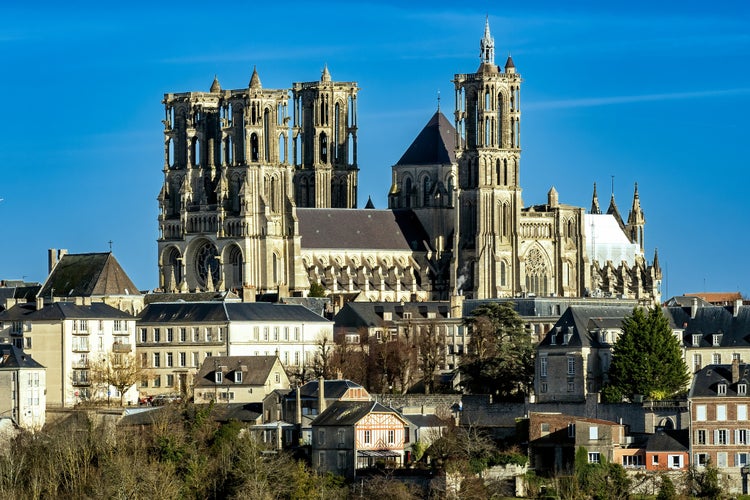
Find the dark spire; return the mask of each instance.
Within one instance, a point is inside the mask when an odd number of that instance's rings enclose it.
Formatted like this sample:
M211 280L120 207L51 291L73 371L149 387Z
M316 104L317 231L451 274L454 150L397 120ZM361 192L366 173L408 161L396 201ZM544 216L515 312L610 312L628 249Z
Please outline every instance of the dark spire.
M653 262L652 266L657 273L661 272L658 255L658 248L655 248Z
M258 69L254 66L253 72L249 83L249 87L254 89L259 88L257 89L261 88L261 83L257 70Z
M220 84L216 75L215 76L213 82L210 88L210 92L212 93L221 92L221 88Z
M602 213L600 207L598 199L596 183L594 183L592 201L592 203L590 211L591 214L600 214Z
M645 222L645 218L642 210L640 204L637 181L635 184L634 195L631 209L629 213L628 220L628 225L643 225Z
M615 201L614 193L612 193L609 207L606 214L613 215L620 226L624 229L624 225L623 220L620 214Z
M364 208L367 209L375 209L374 203L372 202L371 197L372 196L368 196L368 200Z

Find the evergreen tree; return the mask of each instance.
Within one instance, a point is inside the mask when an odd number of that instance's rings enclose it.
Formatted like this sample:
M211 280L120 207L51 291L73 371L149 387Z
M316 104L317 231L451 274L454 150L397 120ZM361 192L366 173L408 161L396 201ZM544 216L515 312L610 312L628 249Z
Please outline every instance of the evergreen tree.
M659 306L645 311L640 308L635 308L632 315L624 319L622 333L614 346L612 360L609 371L609 394L619 393L626 396L643 395L658 399L670 396L685 389L690 379L688 369L681 355L679 342L673 334L668 321Z
M460 368L461 372L469 376L468 387L472 393L494 393L502 399L517 399L526 394L533 380L533 346L530 334L525 330L523 321L514 308L514 304L510 302L484 304L475 309L465 321L471 336L466 354Z

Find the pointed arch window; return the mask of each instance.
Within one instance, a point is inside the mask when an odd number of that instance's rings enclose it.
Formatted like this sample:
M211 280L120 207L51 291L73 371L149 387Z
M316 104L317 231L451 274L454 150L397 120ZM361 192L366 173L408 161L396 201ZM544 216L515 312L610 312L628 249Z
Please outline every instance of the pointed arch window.
M270 125L270 112L267 107L264 111L263 120L264 144L264 161L268 163L270 160Z
M526 277L525 279L527 292L532 293L538 296L544 296L548 295L548 281L549 273L545 258L542 253L538 248L534 247L528 253L525 260L525 267Z
M328 139L326 133L321 133L320 138L320 159L321 163L326 164L328 163Z
M430 181L429 177L425 177L423 180L423 206L429 206L430 190Z
M404 182L404 197L405 207L407 208L411 207L411 200L412 182L411 178L407 177Z
M500 261L500 286L502 287L506 287L507 285L507 267L505 261Z
M496 183L501 185L504 181L503 180L501 168L501 163L499 158L498 160L497 158L495 167L496 173L495 171L496 179Z
M259 142L257 134L253 133L250 138L251 154L251 162L258 162L259 158Z

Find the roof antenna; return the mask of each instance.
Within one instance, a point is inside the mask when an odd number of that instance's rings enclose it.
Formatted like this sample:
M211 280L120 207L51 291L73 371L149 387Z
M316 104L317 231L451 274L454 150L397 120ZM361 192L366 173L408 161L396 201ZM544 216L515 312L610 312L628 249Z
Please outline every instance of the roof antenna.
M614 196L614 180L615 176L613 175L611 175L611 195Z
M438 90L437 95L437 111L440 112L440 102L441 98L440 94L440 90Z
M109 252L112 253L112 249L113 241L111 240L108 241L109 247Z

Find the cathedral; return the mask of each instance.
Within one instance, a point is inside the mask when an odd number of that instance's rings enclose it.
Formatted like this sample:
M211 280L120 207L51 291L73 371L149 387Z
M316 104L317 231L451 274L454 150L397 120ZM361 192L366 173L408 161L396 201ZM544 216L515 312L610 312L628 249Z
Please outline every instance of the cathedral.
M600 209L595 184L591 210L560 203L554 186L549 191L546 204L524 207L520 182L521 78L510 56L502 67L495 64L494 40L487 20L480 44L480 64L475 73L456 74L453 123L438 109L393 167L387 210L376 210L369 201L364 209L357 209L357 83L333 81L327 66L318 81L293 83L291 89L265 89L255 68L246 89L224 90L216 77L208 92L169 93L164 96L164 183L158 198L160 208L158 251L160 288L165 291L232 290L242 294L282 292L304 297L312 284L321 284L330 294L346 294L353 300L378 301L447 300L452 294L477 299L527 296L624 297L659 303L661 274L656 253L650 265L644 255L644 218L636 185L629 217L622 219L613 196L605 213Z

